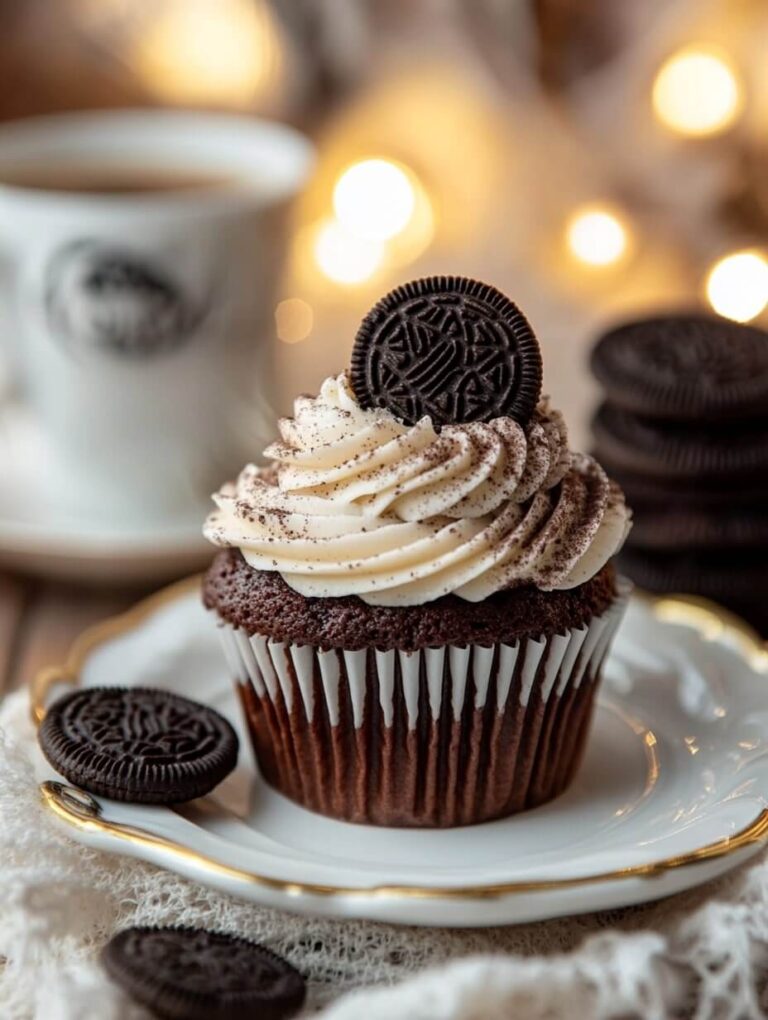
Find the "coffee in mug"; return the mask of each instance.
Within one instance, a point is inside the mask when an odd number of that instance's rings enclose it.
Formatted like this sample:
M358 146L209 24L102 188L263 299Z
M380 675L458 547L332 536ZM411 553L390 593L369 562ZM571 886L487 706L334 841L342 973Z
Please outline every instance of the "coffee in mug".
M126 169L118 165L81 164L77 162L46 167L37 165L19 166L0 172L0 186L52 192L79 193L99 195L125 195L153 192L205 191L209 189L227 189L248 188L248 181L233 174L195 172L188 168L140 166Z

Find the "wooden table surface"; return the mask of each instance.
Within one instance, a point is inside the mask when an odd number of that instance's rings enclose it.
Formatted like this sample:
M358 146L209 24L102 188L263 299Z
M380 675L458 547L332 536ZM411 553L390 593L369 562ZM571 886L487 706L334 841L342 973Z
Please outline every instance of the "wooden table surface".
M72 642L83 629L105 618L121 612L148 593L149 589L96 589L7 575L0 572L0 698L28 682L39 668L62 663Z

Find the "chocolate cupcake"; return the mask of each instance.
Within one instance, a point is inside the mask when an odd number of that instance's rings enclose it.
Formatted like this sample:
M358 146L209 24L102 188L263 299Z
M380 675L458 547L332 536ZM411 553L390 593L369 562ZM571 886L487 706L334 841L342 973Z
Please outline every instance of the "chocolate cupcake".
M216 505L204 533L220 550L204 582L204 603L215 614L263 776L272 786L307 808L347 821L396 826L451 826L483 822L536 806L560 794L571 781L581 758L603 661L622 612L626 592L609 561L627 535L631 520L621 492L592 458L569 450L564 420L541 395L541 358L533 332L517 307L492 287L463 279L439 277L400 287L373 308L357 335L350 372L325 381L317 397L298 397L292 418L279 421L280 440L265 450L268 467L249 466L214 497Z

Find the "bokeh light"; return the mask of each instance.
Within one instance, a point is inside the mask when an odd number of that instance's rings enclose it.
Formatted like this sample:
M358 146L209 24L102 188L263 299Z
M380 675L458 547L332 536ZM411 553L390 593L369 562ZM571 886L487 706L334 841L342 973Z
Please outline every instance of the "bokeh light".
M614 264L623 258L627 252L629 241L628 229L618 214L605 205L590 205L579 208L571 217L566 226L566 242L571 253L578 261L590 266L602 267Z
M314 315L312 307L301 298L288 298L281 301L277 306L275 312L276 329L279 340L289 344L298 343L306 339L311 333L314 323Z
M762 252L755 250L744 250L729 254L721 259L711 268L706 281L706 295L714 311L720 315L739 322L747 322L757 317L768 305L768 260Z
M322 221L315 234L312 247L316 264L327 278L339 284L352 285L361 283L372 277L381 266L384 258L384 245L379 241L367 240L348 232L340 222L334 219Z
M702 46L690 46L672 55L661 67L654 82L652 94L653 107L660 121L674 131L687 136L706 136L720 133L732 125L743 107L743 88L734 68L726 56L711 48Z
M333 194L333 207L339 221L349 233L367 240L385 241L404 231L414 214L416 202L415 188L410 175L403 167L385 159L368 159L354 164L344 171L336 183Z
M172 103L214 103L232 106L242 106L251 102L274 84L281 62L280 43L274 22L267 6L260 0L174 0L160 5L137 40L132 59L134 68L155 94Z

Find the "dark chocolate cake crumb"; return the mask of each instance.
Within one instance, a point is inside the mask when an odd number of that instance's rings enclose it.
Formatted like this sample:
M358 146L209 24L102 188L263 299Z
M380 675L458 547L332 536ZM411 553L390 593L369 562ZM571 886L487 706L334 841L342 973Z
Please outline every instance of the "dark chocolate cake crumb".
M250 634L260 634L277 641L348 650L372 648L408 651L445 645L513 643L522 638L562 632L580 625L605 611L616 597L616 574L610 563L585 583L569 590L541 591L532 585L499 592L475 604L450 594L420 606L400 607L371 606L356 596L307 598L290 588L279 573L252 569L237 549L226 549L218 553L204 579L203 596L206 607L217 611L226 621Z

